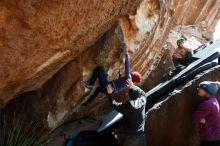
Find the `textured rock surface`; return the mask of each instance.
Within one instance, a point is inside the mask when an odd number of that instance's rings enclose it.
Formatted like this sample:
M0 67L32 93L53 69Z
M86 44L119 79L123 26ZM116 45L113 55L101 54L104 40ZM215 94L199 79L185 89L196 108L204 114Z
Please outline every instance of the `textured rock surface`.
M86 94L81 84L82 81L88 78L95 66L100 65L104 66L112 79L117 75L118 68L123 68L123 49L127 46L130 57L132 70L140 71L146 80L145 86L149 89L158 82L161 77L171 65L170 60L170 53L174 47L171 44L177 40L170 39L167 46L165 42L170 34L171 30L175 30L175 26L180 25L192 25L202 34L198 37L207 39L210 35L205 35L213 32L216 21L219 17L219 12L220 2L215 0L192 0L188 1L182 0L178 1L166 0L162 1L152 0L143 0L139 6L140 0L130 0L118 1L110 0L102 1L62 0L36 1L32 0L26 1L19 0L15 1L0 1L0 46L1 50L0 57L0 106L3 107L12 99L11 105L17 110L24 105L29 105L31 110L26 112L32 119L36 119L52 129L60 125L64 122L70 119L77 119L88 114L96 114L103 115L110 109L105 98L98 98L91 107L83 108L77 112L76 107ZM160 60L163 55L165 60L169 60L165 68ZM157 67L158 74L150 74ZM169 51L163 51L168 46Z
M141 0L115 1L116 0L108 1L73 0L51 0L47 1L43 0L36 1L36 0L25 1L21 0L0 1L0 33L0 44L1 50L0 59L0 106L4 105L17 94L36 89L38 89L55 73L71 60L78 56L82 52L90 46L122 16L134 12L139 4Z

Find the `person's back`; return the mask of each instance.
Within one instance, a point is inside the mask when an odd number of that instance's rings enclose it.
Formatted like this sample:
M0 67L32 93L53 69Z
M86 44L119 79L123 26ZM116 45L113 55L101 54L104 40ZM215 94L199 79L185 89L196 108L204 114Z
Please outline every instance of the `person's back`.
M109 96L109 98L110 102L115 110L123 114L123 122L124 128L126 135L124 146L146 146L145 126L145 114L146 98L144 95L144 91L142 90L138 87L133 85L129 90L129 94L130 100L125 102L119 103L114 100L111 95L113 90L111 86L112 85L108 85L107 89Z
M126 108L120 111L123 114L124 118L124 126L127 134L132 134L144 133L145 119L145 109L146 101L145 97L141 97L135 100L130 100L125 103L126 104Z

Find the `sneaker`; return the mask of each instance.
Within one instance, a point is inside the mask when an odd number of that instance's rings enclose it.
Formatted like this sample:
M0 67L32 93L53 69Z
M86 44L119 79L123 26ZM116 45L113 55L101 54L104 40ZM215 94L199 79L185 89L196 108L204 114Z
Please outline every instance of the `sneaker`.
M85 88L89 91L91 91L94 87L94 85L89 85L85 84Z
M91 104L91 102L88 102L92 95L96 90L96 89L95 85L94 87L91 91L90 89L90 93L85 97L84 98L82 102L80 103L84 106L86 106Z

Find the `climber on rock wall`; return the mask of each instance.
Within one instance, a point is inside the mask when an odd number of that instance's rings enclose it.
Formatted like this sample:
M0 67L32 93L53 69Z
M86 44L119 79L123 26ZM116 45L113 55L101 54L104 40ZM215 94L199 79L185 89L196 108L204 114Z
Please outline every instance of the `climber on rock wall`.
M138 84L141 82L142 78L141 74L140 73L135 71L130 73L130 65L127 50L125 53L125 73L124 77L119 71L119 75L118 79L110 81L107 80L108 76L107 74L102 67L99 66L95 68L94 72L93 72L92 76L88 82L85 86L87 89L91 90L91 92L89 96L85 102L84 101L83 105L87 105L93 101L99 93L107 93L106 90L106 86L109 84L111 84L114 90L113 89L113 93L117 93L128 87L127 86L126 84L127 84L126 80L131 79L134 83ZM99 82L100 86L95 89L94 90L94 85L97 79L99 79Z
M178 41L177 39L177 46L178 46L175 50L174 54L173 55L173 62L175 67L177 67L181 65L186 66L191 63L193 62L192 55L192 49L188 48L185 47L184 44L186 40L186 37L182 36Z
M205 81L201 83L200 82L198 89L198 95L201 96L202 99L200 104L196 110L193 115L193 120L195 123L198 129L199 134L202 140L201 141L201 146L219 146L220 144L220 109L219 104L215 95L216 95L218 91L220 94L220 82L211 82Z
M111 84L110 83L107 87L107 91L110 103L114 109L122 114L123 114L124 118L123 124L126 136L125 141L123 145L126 146L146 146L145 126L145 112L146 100L147 100L143 93L144 93L144 91L138 87L134 85L133 84L131 80L126 81L128 82L127 84L130 89L129 90L129 95L130 99L127 101L120 103L114 100L112 96L114 90Z

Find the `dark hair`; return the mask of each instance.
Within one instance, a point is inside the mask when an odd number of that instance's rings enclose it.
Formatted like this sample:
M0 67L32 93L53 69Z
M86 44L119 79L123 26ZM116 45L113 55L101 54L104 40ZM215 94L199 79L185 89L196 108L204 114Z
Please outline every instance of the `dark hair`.
M129 95L130 99L135 100L141 96L140 91L139 93L138 89L132 88L130 89L129 90Z

